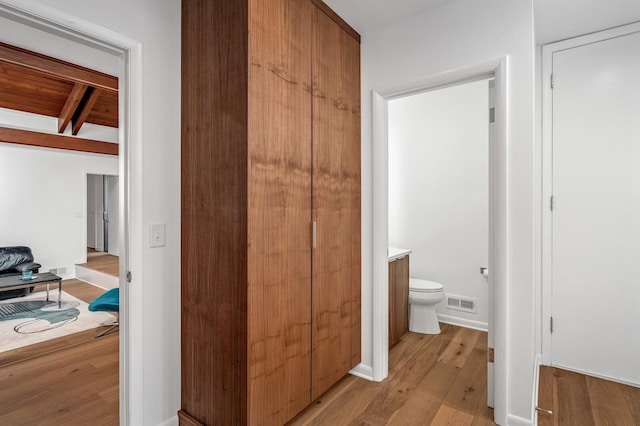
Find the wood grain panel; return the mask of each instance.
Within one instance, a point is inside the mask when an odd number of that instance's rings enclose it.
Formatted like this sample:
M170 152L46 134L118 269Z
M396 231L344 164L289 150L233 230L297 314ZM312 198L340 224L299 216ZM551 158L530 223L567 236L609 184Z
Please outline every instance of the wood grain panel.
M405 256L389 263L389 348L398 343L400 340L409 330L408 326L409 322L408 316L409 278L409 256Z
M357 41L360 42L360 34L354 29L343 19L334 11L322 0L311 0L312 3L316 5L318 9L324 13L338 25L348 34L352 37Z
M59 115L58 120L58 133L63 133L68 125L72 118L87 90L88 86L78 83L77 82L72 89Z
M89 87L84 83L75 83L71 80L40 72L32 69L9 63L0 62L0 107L58 118L68 112L63 109L71 106L66 104L70 98L73 103L77 97L77 93L73 92L74 88ZM101 94L96 104L87 117L86 122L113 127L118 127L118 91L100 90Z
M64 136L56 134L52 134L0 127L0 142L12 143L17 144L68 150L111 155L117 156L119 151L119 145L115 143L99 141L74 137Z
M182 100L181 184L182 254L181 258L182 394L182 411L202 424L247 424L247 152L248 6L242 1L191 0L182 3Z
M284 424L310 403L311 373L311 240L311 42L312 6L307 0L250 0L249 70L249 157L248 262L249 424Z
M0 61L5 63L14 65L75 83L80 83L99 88L104 90L118 92L118 81L117 77L112 76L67 62L31 51L23 49L0 42Z
M316 398L340 379L360 360L360 177L360 114L359 81L359 44L324 13L315 8L313 54L313 212L317 225L317 246L313 253L312 340L312 399Z
M72 134L77 135L80 129L85 122L101 93L99 89L93 88L89 88L85 97L81 102L76 112L72 119Z
M0 63L0 107L33 113L57 117L65 103L74 85L75 84L62 80L47 78L33 71Z
M178 413L179 426L204 426L204 425L192 417L187 413L182 410L179 410Z
M351 224L351 344L351 368L357 367L361 360L361 292L362 286L361 271L362 267L361 256L361 132L360 53L360 38L349 38L344 31L341 38L343 43L342 88L345 95L346 103L349 107L345 124L346 137L348 141L347 161L349 178L348 182L349 196L349 213Z
M118 93L101 91L101 93L97 101L86 120L86 122L101 125L112 127L118 127L119 120L118 99Z

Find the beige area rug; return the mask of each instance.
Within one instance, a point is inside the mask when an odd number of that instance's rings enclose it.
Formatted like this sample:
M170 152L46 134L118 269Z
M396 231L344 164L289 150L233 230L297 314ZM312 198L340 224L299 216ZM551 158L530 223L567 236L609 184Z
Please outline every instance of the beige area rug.
M0 301L0 352L14 349L98 327L101 323L113 321L115 317L107 312L88 312L88 304L62 291L62 310L57 309L58 290L52 290L50 294L50 302L46 302L46 292L38 292L22 297Z

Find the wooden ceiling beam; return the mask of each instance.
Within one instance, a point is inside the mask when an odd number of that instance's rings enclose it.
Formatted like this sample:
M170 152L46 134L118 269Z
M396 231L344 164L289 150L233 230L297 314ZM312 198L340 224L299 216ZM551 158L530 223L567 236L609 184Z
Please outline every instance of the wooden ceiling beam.
M77 135L80 129L85 122L90 113L97 101L99 97L101 92L96 88L88 88L87 93L89 93L85 97L82 102L78 107L72 119L72 133L74 136Z
M63 133L71 120L75 114L82 99L88 88L88 86L80 83L76 83L73 88L69 95L65 104L62 109L58 118L58 133Z
M119 152L119 145L115 143L106 142L54 134L45 133L2 127L0 127L0 142L59 149L92 153L112 155L118 156Z
M0 42L0 62L2 62L26 68L69 81L99 88L103 90L117 92L118 90L118 78L54 58L3 43Z

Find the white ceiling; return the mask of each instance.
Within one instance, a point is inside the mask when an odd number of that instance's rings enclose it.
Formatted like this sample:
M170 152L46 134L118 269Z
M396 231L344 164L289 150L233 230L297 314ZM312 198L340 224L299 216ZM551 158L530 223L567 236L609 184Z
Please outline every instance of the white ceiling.
M537 44L543 44L593 32L629 23L640 21L640 0L533 0L534 10L535 34ZM371 30L392 24L418 14L426 12L456 0L325 0L326 3L361 34Z
M385 26L438 7L444 4L456 0L324 0L331 8L361 34L373 29Z
M640 0L534 0L535 31L537 44L543 44L618 26L634 22L640 21Z

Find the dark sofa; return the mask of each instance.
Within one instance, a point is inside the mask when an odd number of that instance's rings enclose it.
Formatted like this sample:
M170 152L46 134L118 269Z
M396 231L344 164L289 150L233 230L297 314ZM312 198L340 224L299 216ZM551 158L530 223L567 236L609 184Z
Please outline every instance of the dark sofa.
M41 265L35 262L31 249L24 246L13 246L11 247L0 247L0 277L15 275L21 275L23 272L31 270L34 274L38 272ZM0 300L23 296L33 291L33 287L30 288L4 291L0 291Z

